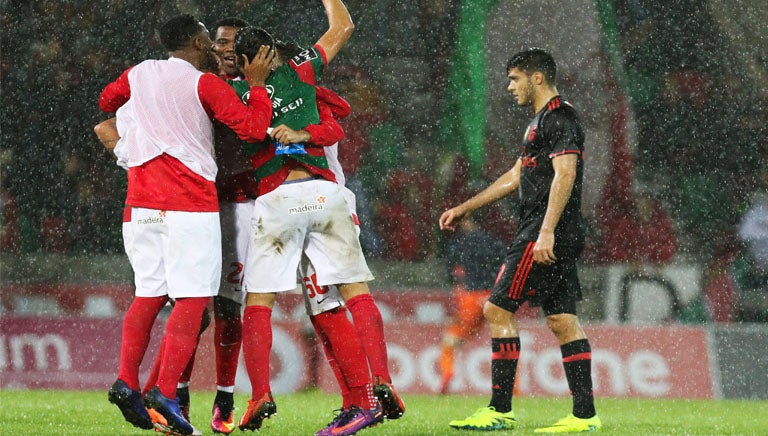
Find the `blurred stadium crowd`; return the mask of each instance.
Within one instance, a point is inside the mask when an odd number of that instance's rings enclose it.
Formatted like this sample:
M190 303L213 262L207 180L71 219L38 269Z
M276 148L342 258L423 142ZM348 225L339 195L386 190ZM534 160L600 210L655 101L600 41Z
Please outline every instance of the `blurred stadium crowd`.
M768 91L763 80L768 59L744 54L720 29L716 10L706 0L687 0L668 5L640 0L615 0L610 3L615 14L626 84L636 121L636 149L613 158L633 161L635 172L624 192L603 193L604 202L586 214L593 229L586 262L668 262L675 254L707 266L715 282L719 271L742 253L747 240L739 238L740 220L768 189ZM238 16L274 32L278 37L304 43L314 41L325 20L318 5L307 7L308 1L288 0L254 8L249 1L223 2L134 0L4 1L1 76L2 146L0 150L0 251L14 253L122 253L120 225L126 178L94 136L91 128L106 117L95 104L102 87L126 68L146 58L164 56L153 34L158 22L178 12L193 12L209 25L223 16ZM455 0L427 0L415 2L348 0L347 4L358 26L350 42L327 73L324 83L350 101L354 114L343 122L347 136L340 153L350 187L357 193L366 253L373 258L415 261L441 256L445 240L436 225L441 210L486 185L514 164L516 141L489 136L486 145L486 164L480 178L469 171L468 161L459 153L442 149L436 130L442 111L455 38L455 20L462 2ZM504 203L489 209L478 222L490 233L508 242L514 230L514 205ZM635 209L637 201L626 196L649 198L645 213ZM657 244L656 257L647 259L648 244Z

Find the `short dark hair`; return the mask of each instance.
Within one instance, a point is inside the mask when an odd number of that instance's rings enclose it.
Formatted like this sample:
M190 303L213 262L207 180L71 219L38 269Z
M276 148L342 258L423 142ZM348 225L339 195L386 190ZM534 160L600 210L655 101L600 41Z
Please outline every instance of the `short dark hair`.
M517 53L511 57L507 63L507 71L516 68L528 74L535 72L539 72L543 73L548 83L552 85L556 85L557 71L556 64L551 54L540 48L531 48Z
M275 46L282 61L286 62L298 55L305 50L303 47L299 46L296 42L292 41L288 41L277 39L275 41Z
M238 17L226 17L219 20L214 23L211 29L211 34L215 35L219 27L233 27L242 29L251 25L248 22Z
M174 17L164 23L159 30L159 34L160 42L167 51L173 51L181 49L187 46L193 38L206 28L192 14L183 14Z
M275 39L266 30L252 26L248 26L240 29L235 36L234 45L234 50L239 63L243 55L246 55L248 59L252 61L256 55L261 45L269 46L273 50L275 46Z

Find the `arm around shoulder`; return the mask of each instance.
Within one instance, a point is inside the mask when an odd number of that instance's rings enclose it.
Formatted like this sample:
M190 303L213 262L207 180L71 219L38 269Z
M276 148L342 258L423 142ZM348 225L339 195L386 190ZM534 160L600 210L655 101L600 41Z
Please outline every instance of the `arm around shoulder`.
M252 87L247 106L243 103L234 90L222 79L210 73L202 74L198 86L198 94L203 107L209 115L229 127L244 141L253 142L263 141L267 134L266 130L271 122L272 106L265 89L261 87Z

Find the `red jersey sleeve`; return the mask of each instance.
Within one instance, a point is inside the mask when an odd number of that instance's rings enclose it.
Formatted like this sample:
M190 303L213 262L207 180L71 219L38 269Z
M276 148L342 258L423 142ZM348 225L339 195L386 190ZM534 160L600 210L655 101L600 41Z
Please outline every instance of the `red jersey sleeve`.
M106 86L99 97L99 106L102 111L111 113L115 112L124 104L129 100L131 93L130 86L128 78L128 74L131 69L130 67L120 75L117 79Z
M320 117L320 123L309 125L304 128L311 136L310 143L322 146L330 146L340 141L345 135L343 129L333 116L333 113L330 107L322 101L318 100L317 107Z
M289 64L297 73L301 81L309 84L316 85L317 83L317 79L328 64L326 55L323 48L316 44L313 49L309 50L290 60Z
M271 122L272 112L272 104L264 87L251 87L247 106L243 105L233 88L220 78L210 73L201 75L198 85L198 94L203 107L209 115L227 126L243 140L250 142L258 142L264 140L266 136L266 131Z
M323 102L329 106L335 118L339 119L347 117L351 112L351 106L346 100L331 90L320 86L316 86L316 99L318 103Z

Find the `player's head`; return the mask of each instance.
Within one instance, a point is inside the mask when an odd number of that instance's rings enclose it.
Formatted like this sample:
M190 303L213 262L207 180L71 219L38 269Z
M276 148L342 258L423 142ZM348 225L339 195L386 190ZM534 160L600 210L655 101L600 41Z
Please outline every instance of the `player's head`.
M507 63L507 71L515 68L529 75L537 72L541 73L546 80L551 85L556 85L556 76L557 70L555 61L551 54L540 48L531 48L526 50L519 52L512 56Z
M242 65L243 59L243 54L247 57L249 61L252 61L258 52L259 48L263 45L269 46L273 51L275 47L275 41L272 35L263 29L252 26L241 28L236 34L234 44L234 50L238 65Z
M168 52L182 50L191 46L197 38L209 38L208 32L205 26L193 16L190 14L183 14L174 17L167 21L160 27L159 32L160 42Z
M234 40L237 32L241 29L249 26L249 22L237 17L227 17L215 22L212 28L213 40L213 50L219 58L221 71L225 74L231 76L236 76L240 73L236 64L234 50Z
M294 42L276 39L275 44L276 49L281 61L283 62L287 62L294 57L300 54L305 49Z
M169 52L185 51L197 58L199 62L198 67L203 70L209 71L215 71L217 65L217 61L212 51L212 43L207 29L200 21L190 14L183 14L174 17L164 23L159 30L158 34L162 45Z
M556 64L550 53L538 48L532 48L516 53L507 63L507 72L510 82L508 89L516 98L519 105L524 106L532 104L538 89L542 87L554 88L556 84Z

